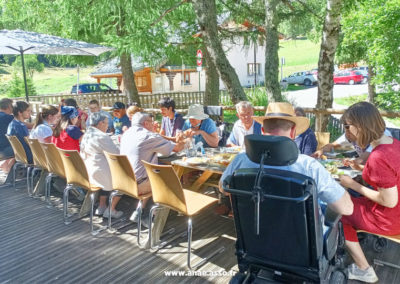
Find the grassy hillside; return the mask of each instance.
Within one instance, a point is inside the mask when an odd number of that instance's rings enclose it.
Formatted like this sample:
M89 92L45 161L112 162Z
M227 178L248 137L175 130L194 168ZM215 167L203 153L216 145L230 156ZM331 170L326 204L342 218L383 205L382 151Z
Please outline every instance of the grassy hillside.
M313 68L317 68L318 60L319 56L320 44L316 44L308 40L302 39L298 40L280 41L279 58L285 57L285 64L283 67L283 77L287 76L293 73L298 71L309 70Z
M319 44L315 44L308 40L300 39L301 40L280 41L279 58L285 57L285 64L283 68L283 75L284 77L296 71L308 70L317 67L319 52ZM77 84L77 68L45 68L44 72L34 74L33 80L38 94L51 94L63 92L70 92L72 85ZM97 82L88 75L97 67L91 67L87 68L80 68L80 83L91 82ZM14 71L12 66L1 66L2 69L10 73L10 74L4 75L0 74L0 90L3 90L2 85L7 84L11 78L11 74ZM108 84L112 87L116 87L115 80L110 79L108 80L102 80L102 82ZM0 97L5 95L0 93Z

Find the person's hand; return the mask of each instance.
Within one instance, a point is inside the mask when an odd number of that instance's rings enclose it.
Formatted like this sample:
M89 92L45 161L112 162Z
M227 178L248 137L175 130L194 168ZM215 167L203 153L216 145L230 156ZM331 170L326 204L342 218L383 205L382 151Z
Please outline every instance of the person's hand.
M160 131L160 124L156 121L154 121L153 124L153 132L159 133Z
M190 129L189 129L185 131L184 132L184 136L191 138L195 135L194 130Z
M363 165L359 163L358 159L344 159L343 161L343 165L347 167L351 167L352 169L362 171L364 167Z
M180 130L177 130L176 133L175 140L177 143L182 142L184 142L185 136L184 132Z
M318 150L312 154L311 153L311 157L317 158L321 158L321 157L323 154L323 150Z
M350 176L346 175L340 175L339 179L340 181L340 183L343 187L348 188L354 189L354 184L357 183L357 182L353 180Z

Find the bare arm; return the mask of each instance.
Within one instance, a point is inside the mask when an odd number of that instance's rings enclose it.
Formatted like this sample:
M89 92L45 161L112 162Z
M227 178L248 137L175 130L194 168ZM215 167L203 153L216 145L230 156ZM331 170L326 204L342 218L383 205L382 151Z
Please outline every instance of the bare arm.
M334 211L339 214L344 215L350 215L354 212L353 211L354 206L352 201L348 192L346 191L342 196L341 198L334 202L329 204L328 206Z
M205 140L210 147L218 147L219 138L218 136L218 132L216 131L210 134L202 130L198 130L196 134L198 134L202 135Z
M398 190L396 186L389 188L378 188L378 190L373 190L360 184L352 179L351 177L347 176L340 176L340 183L344 186L352 189L361 194L367 198L381 205L389 208L393 208L397 205L398 201Z

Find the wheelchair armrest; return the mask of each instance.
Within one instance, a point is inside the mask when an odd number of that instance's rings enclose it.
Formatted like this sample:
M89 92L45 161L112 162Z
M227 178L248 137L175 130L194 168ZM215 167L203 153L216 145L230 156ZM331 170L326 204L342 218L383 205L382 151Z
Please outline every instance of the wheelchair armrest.
M341 217L341 215L337 213L328 207L327 207L324 220L324 224L329 227L332 227L336 225L339 221Z

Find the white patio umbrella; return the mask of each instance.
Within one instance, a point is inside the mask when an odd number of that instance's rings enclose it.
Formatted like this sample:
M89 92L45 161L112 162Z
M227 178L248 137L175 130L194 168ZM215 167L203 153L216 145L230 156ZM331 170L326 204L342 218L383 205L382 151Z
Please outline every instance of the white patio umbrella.
M17 55L21 55L25 88L26 100L29 101L24 60L24 54L35 54L58 55L74 55L93 56L97 56L105 52L113 50L113 48L103 46L59 37L45 34L20 30L0 30L0 54L7 55L13 54Z

